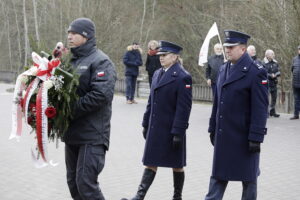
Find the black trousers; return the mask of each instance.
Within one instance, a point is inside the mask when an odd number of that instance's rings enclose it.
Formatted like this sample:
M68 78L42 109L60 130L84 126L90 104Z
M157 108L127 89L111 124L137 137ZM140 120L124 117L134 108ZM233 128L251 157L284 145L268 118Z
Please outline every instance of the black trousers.
M104 166L105 162L105 154L106 150L103 145L71 145L65 144L65 158L67 174L67 181L68 185L71 195L74 200L105 200L105 199L100 189L98 181L98 176L102 170Z
M271 87L270 86L269 91L271 95L271 99L270 110L270 114L275 114L276 110L275 112L275 108L277 99L277 87Z

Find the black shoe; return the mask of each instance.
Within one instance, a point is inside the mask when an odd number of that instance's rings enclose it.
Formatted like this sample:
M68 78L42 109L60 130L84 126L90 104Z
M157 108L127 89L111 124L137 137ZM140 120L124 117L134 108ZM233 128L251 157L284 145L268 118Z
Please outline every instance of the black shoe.
M299 116L294 116L289 119L291 120L299 119Z
M280 115L276 113L275 112L272 116L276 118L278 118Z
M155 177L156 173L156 172L150 169L146 168L144 171L142 179L140 184L138 188L137 194L132 198L129 200L144 200L144 198ZM127 200L129 199L123 198L120 200Z

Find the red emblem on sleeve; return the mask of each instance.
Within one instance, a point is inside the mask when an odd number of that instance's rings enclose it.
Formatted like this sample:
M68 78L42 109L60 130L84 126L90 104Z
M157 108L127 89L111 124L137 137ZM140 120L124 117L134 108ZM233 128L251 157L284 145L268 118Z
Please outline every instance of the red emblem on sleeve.
M262 80L261 84L262 83L264 85L268 83L268 81L266 80Z
M102 77L106 75L105 74L102 70L102 72L98 72L97 75L98 77Z

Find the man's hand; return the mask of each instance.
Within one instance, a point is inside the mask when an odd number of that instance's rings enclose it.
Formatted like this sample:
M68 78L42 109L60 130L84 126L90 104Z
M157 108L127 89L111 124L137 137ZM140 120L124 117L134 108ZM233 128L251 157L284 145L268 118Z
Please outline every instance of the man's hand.
M207 82L208 86L211 86L211 79L208 79Z
M253 141L249 141L249 149L250 153L259 153L260 151L260 142Z
M210 133L210 140L212 145L214 146L215 133Z
M182 144L182 137L178 136L179 135L174 135L173 138L173 148L176 149L176 150L181 148Z
M144 127L142 132L143 134L144 139L148 138L147 137L147 131L148 129Z

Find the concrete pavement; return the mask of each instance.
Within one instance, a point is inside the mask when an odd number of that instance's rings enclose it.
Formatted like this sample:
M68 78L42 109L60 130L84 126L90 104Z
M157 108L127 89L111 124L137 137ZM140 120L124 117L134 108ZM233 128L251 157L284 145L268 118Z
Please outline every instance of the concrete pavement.
M30 128L26 128L20 142L8 139L11 128L11 109L12 93L5 92L7 88L12 88L12 85L0 84L0 109L1 113L0 124L0 200L72 200L66 184L64 158L64 144L60 142L58 149L53 142L48 145L49 155L54 161L60 164L56 167L49 166L41 169L35 169L31 160L30 149L34 147L34 134L30 134ZM132 105L125 104L125 98L121 95L116 95L113 104L111 139L111 145L106 157L106 165L99 178L101 188L107 200L118 200L124 197L132 197L135 193L143 173L142 158L144 144L141 123L147 100L143 99L137 99L139 103ZM285 199L294 200L300 200L300 120L292 121L288 119L291 115L281 114L280 118L269 118L268 123L268 133L262 146L261 161L261 175L258 180L258 200L281 200ZM186 177L183 195L183 200L203 200L207 191L211 169L213 148L210 143L207 131L208 121L212 105L208 104L193 103L187 139L187 158ZM147 195L146 200L164 200L171 199L173 188L172 169L159 168L157 175ZM240 182L230 182L225 193L224 200L240 200L242 187Z

